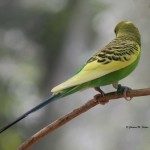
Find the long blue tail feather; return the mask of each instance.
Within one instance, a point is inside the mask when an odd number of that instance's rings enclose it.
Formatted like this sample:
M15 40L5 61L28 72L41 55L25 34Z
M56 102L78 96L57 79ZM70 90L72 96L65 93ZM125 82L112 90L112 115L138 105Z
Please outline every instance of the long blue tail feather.
M1 130L0 128L0 133L4 132L6 130L21 120L25 118L30 114L40 109L46 105L52 102L53 101L58 99L62 97L62 95L60 94L56 94L58 95L53 95L49 98L47 99L43 102L42 102L38 105L33 108L22 115L16 119L16 120L2 128Z

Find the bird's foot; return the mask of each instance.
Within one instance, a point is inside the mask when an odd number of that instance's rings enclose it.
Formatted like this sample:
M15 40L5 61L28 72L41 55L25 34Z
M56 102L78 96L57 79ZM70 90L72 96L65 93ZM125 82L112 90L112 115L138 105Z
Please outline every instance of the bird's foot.
M101 94L104 98L105 93L99 88L101 87L95 87L94 89L100 93L100 96Z
M104 105L109 102L109 100L101 99L99 98L104 97L102 94L96 94L94 97L95 102L96 101L99 101L99 104Z
M117 93L118 95L123 94L123 95L125 99L125 100L129 101L132 100L133 97L127 97L127 91L131 90L132 89L126 86L122 86L121 84L118 84L117 91Z

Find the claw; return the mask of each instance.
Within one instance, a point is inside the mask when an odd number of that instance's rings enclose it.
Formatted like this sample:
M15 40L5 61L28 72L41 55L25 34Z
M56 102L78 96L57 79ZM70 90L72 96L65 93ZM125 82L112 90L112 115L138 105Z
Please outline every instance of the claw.
M105 95L105 93L99 88L101 87L95 87L94 89L100 93L101 94L96 94L94 97L94 98L97 102L98 99L99 103L99 104L104 105L110 101L108 100L103 99L99 100L100 97L104 97Z
M132 100L133 97L127 97L127 95L126 95L128 90L130 90L132 89L124 86L123 97L124 95L125 100L129 101Z
M94 97L94 98L97 102L98 99L99 103L99 104L104 105L110 101L108 100L103 99L99 100L101 96L102 97L104 96L101 94L96 94Z
M104 97L105 93L99 88L101 87L95 87L94 89L97 91Z
M132 100L133 97L127 97L127 95L126 95L128 90L130 90L132 89L126 86L121 86L123 85L119 84L117 90L118 95L122 94L123 92L123 95L125 99L125 100L129 101Z
M99 103L99 104L104 105L110 101L108 100L101 100Z

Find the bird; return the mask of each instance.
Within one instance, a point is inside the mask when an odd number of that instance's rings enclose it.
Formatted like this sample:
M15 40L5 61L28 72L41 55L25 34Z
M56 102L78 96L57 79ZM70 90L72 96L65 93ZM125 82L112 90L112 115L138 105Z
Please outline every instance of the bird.
M116 37L109 43L103 48L100 50L89 59L87 61L75 75L69 79L55 87L50 91L53 93L52 96L39 104L19 117L14 121L10 123L4 127L0 129L0 133L4 132L4 131L12 126L21 120L25 118L30 114L40 109L51 102L79 91L84 90L88 88L93 88L101 94L101 96L105 96L105 92L99 87L112 84L115 89L117 89L118 94L122 93L124 97L127 101L132 99L132 97L127 97L126 92L131 89L127 86L123 86L118 82L130 74L136 67L139 61L141 52L141 36L138 29L132 22L127 20L123 20L117 24L114 30Z

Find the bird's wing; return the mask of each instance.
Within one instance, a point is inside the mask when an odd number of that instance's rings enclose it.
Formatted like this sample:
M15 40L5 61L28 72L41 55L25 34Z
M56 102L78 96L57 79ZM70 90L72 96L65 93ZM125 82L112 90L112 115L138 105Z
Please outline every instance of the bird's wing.
M133 63L137 58L140 53L140 47L138 44L134 43L135 44L131 43L129 45L125 44L121 44L121 43L118 45L110 43L101 51L97 53L91 58L87 61L87 63L76 75L59 85L55 87L50 91L56 93L57 92L67 88L75 86L101 77L112 72L119 70Z

